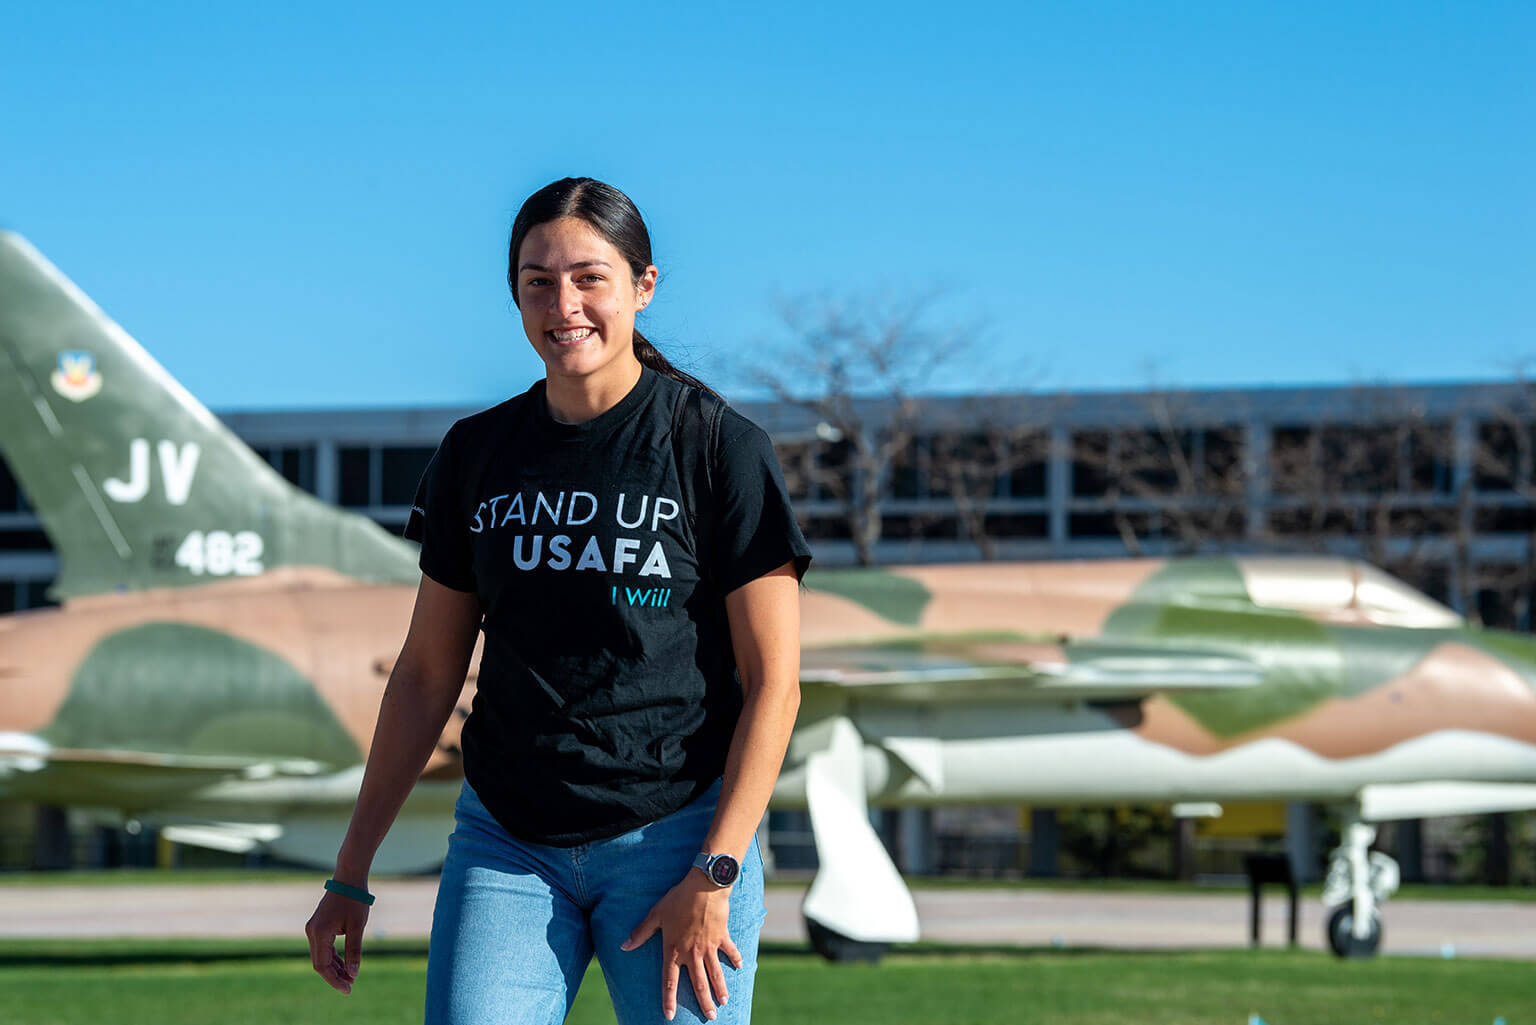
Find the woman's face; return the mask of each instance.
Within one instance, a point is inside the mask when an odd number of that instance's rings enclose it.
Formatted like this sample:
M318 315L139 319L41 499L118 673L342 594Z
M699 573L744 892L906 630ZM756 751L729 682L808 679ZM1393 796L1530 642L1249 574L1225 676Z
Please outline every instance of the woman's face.
M658 271L649 265L638 282L632 278L629 265L619 251L582 219L568 216L530 228L519 249L517 274L519 306L526 335L544 363L548 375L577 378L630 371L635 361L632 344L635 314L651 300Z

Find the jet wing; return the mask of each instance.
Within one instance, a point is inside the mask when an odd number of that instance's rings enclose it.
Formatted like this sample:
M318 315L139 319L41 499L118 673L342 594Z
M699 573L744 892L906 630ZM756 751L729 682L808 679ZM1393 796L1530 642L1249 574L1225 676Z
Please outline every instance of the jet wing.
M1254 687L1263 680L1263 667L1240 653L1148 645L1093 644L1046 645L981 643L925 649L909 645L809 649L801 652L801 684L829 688L854 696L901 702L1011 701L1128 700L1159 693L1224 690Z
M47 765L93 766L108 769L115 766L125 769L178 769L214 773L239 773L250 778L274 775L313 775L325 769L320 763L306 759L275 759L246 756L200 755L124 749L97 749L56 747L31 734L0 733L0 765L15 771L37 771Z
M133 750L112 750L57 747L30 733L0 733L0 795L38 801L124 807L153 807L162 799L186 794L225 780L263 780L278 777L308 777L330 770L319 763L303 759L181 754Z
M1387 821L1404 819L1536 810L1536 785L1516 783L1485 783L1461 781L1424 781L1398 784L1368 784L1360 790L1359 799L1362 818L1368 821Z

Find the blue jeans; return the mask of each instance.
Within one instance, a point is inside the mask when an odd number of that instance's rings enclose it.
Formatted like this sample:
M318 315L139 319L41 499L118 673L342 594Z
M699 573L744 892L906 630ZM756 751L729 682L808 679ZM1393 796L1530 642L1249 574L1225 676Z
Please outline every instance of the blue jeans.
M599 960L619 1025L662 1023L662 937L659 930L642 946L626 953L620 946L660 899L690 871L715 813L720 787L718 780L708 792L678 811L619 836L567 848L528 843L509 836L466 782L455 806L455 827L441 875L429 947L425 1022L430 1025L556 1025L567 1015L594 952ZM754 838L730 897L729 932L744 961L739 971L720 954L729 1000L717 1010L716 1025L746 1025L749 1021L759 935L764 917L762 860ZM686 967L678 983L676 1023L703 1021Z

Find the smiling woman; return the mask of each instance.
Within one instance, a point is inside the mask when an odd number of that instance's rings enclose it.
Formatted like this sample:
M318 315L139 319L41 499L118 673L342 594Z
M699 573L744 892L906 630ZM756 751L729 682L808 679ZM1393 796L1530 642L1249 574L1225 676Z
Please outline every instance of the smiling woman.
M313 966L332 986L348 993L357 977L372 857L460 695L477 630L486 635L473 708L461 731L465 775L434 914L427 983L427 1022L562 1022L591 959L598 957L621 1025L672 1019L680 1009L693 1019L748 1022L762 920L762 865L754 834L778 774L798 706L799 580L810 560L767 435L694 378L675 369L634 327L635 317L653 299L658 277L644 223L626 195L593 179L563 179L530 196L513 223L507 276L527 339L545 365L545 376L521 395L455 423L431 459L416 494L405 535L421 542L421 584L412 623L383 699L359 798L328 889L308 926ZM332 949L337 934L347 935L344 958Z

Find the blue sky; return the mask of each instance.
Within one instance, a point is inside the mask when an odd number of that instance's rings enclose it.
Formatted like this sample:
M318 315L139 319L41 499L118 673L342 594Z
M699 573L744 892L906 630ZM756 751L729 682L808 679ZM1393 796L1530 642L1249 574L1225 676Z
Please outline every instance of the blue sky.
M504 288L506 230L526 194L566 173L602 177L631 194L649 221L663 284L642 325L661 348L729 393L744 394L739 359L785 343L775 304L821 294L876 306L878 294L931 293L934 325L984 323L971 351L933 382L947 392L1016 387L1081 389L1493 378L1536 353L1536 5L1383 3L686 5L94 4L11 5L0 17L0 224L22 232L212 408L493 404L541 374Z

